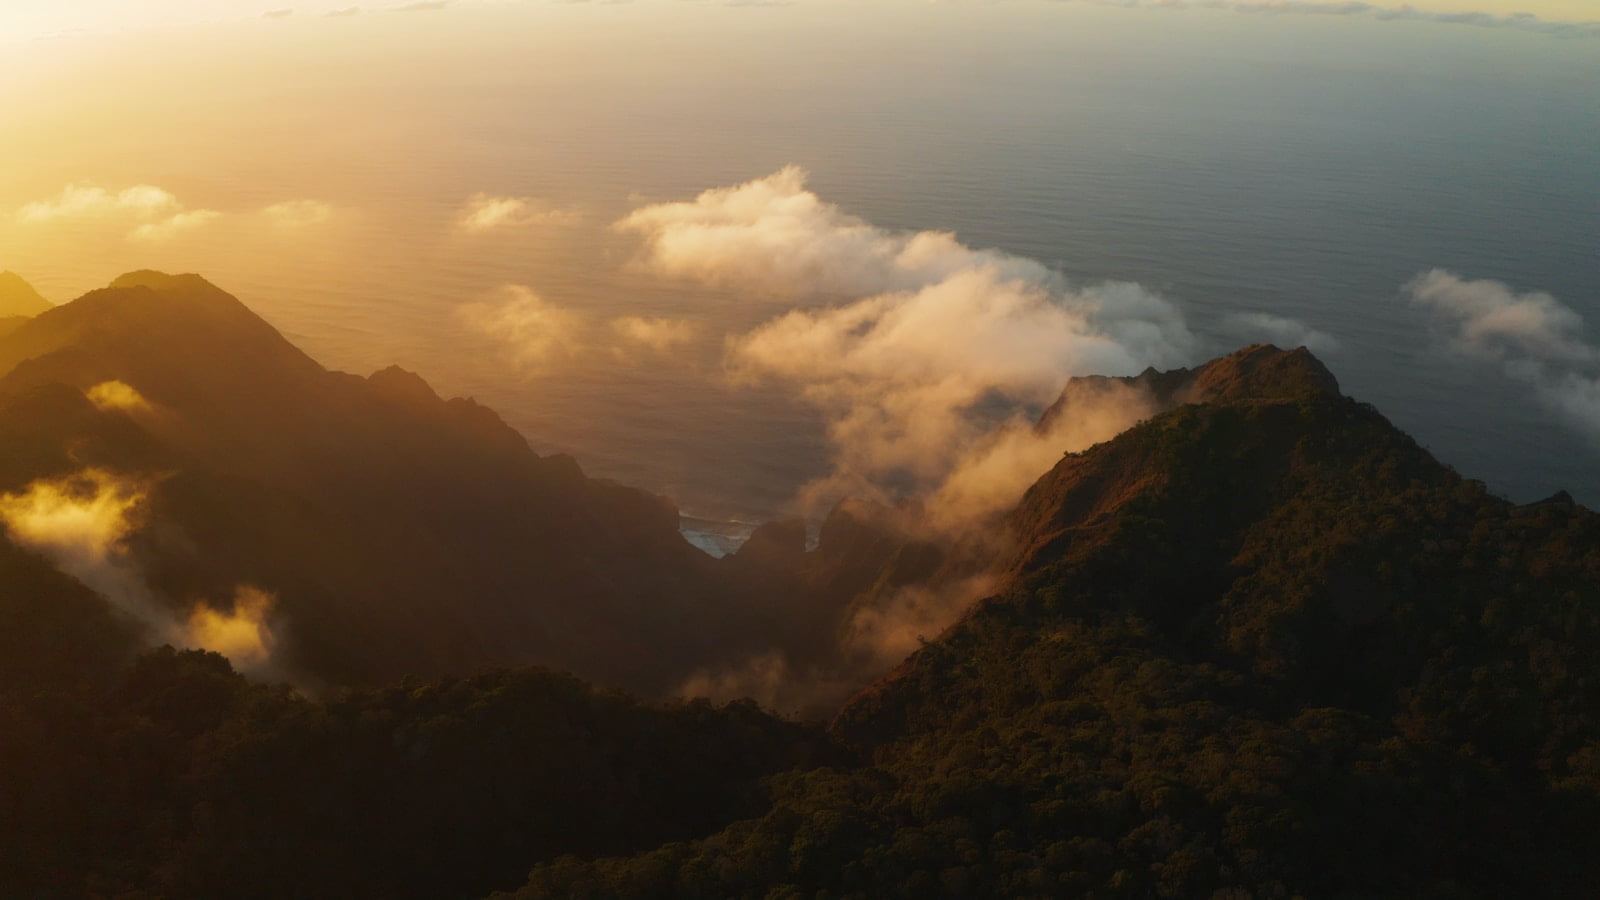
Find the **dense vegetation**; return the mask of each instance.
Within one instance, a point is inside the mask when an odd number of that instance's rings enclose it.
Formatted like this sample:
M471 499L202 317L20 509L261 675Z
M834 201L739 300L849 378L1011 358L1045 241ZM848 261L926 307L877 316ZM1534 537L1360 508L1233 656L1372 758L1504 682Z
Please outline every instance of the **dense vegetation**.
M88 466L161 477L138 528L110 561L147 580L153 603L221 595L242 580L281 592L284 667L307 691L246 680L217 654L159 648L96 593L0 533L0 897L476 897L499 891L532 897L1229 896L1584 896L1600 879L1600 518L1563 497L1517 507L1456 476L1370 408L1347 398L1310 354L1252 347L1191 372L1149 373L1132 380L1170 409L1111 441L1063 458L1001 519L966 541L917 533L907 511L841 506L809 553L801 523L769 525L737 556L715 563L691 551L656 498L585 478L569 460L537 457L487 409L436 397L417 377L393 369L364 380L322 370L239 304L203 282L142 273L0 338L0 493ZM575 660L617 682L668 689L694 667L775 646L794 662L827 664L853 611L909 588L939 590L978 572L999 589L838 711L828 730L775 718L753 704L653 703L544 668L471 669L464 661ZM84 390L107 377L136 383L164 412L144 418L97 409ZM433 673L370 686L395 669ZM1072 391L1046 415L1071 415Z
M842 712L833 729L874 756L872 767L795 773L776 779L772 809L706 840L666 846L638 856L585 862L571 856L536 867L522 896L1462 896L1584 896L1600 876L1600 666L1600 519L1562 498L1518 509L1445 470L1368 407L1314 390L1288 399L1183 407L1082 456L1067 459L1033 489L1016 516L1033 529L1011 591L991 599Z
M531 861L563 854L622 853L699 835L765 808L764 775L843 759L818 730L776 720L750 704L652 706L545 670L489 671L475 676L342 693L323 702L308 701L283 688L248 683L215 654L166 648L148 653L99 683L7 683L0 697L0 896L345 897L472 897L519 883Z

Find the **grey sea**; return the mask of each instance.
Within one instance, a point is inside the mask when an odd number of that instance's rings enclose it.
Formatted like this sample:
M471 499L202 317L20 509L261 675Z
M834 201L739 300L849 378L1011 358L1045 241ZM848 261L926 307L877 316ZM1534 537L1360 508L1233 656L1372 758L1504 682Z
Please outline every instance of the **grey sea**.
M166 165L161 137L120 136L114 166L80 146L32 163L29 182L157 183L195 206L244 211L292 197L316 197L334 208L334 236L244 262L227 231L143 258L126 249L77 260L10 261L58 301L130 263L200 270L251 304L326 365L364 373L394 362L423 374L445 395L470 395L498 410L542 452L571 452L588 472L672 496L697 543L723 553L754 523L786 513L798 486L828 471L828 446L820 417L782 385L734 386L722 370L725 339L778 316L797 301L666 282L632 267L638 240L609 226L632 209L803 165L818 196L883 229L953 231L963 243L1036 259L1075 282L1134 281L1174 302L1213 352L1274 337L1248 327L1252 313L1297 320L1326 338L1319 352L1349 394L1371 403L1448 464L1518 502L1565 490L1600 505L1600 422L1550 402L1498 361L1461 355L1403 287L1432 268L1541 293L1591 319L1600 318L1600 41L1490 28L1348 16L1260 15L1023 2L863 10L850 22L789 7L695 10L644 26L601 4L551 11L537 25L518 9L463 10L428 27L471 30L473 53L420 53L405 65L378 61L380 40L326 37L284 70L279 95L208 99L192 110L145 110L145 115L221 123L189 136L213 163ZM507 284L524 285L552 304L596 315L675 316L700 326L680 355L628 361L584 350L554 366L530 370L463 326L460 310ZM462 236L454 226L464 201L476 193L539 198L550 219L505 235ZM281 49L262 38L225 65L270 65ZM267 133L274 149L245 160L229 148ZM287 24L283 28L400 28L373 22ZM343 54L337 88L325 77Z

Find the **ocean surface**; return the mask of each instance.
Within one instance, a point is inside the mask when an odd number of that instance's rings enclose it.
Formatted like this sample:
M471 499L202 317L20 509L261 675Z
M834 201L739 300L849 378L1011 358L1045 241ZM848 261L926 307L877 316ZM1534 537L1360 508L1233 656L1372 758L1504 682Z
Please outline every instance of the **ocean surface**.
M1586 341L1600 340L1600 43L1505 30L1339 17L1140 10L1028 2L862 10L845 23L799 7L686 9L669 21L633 22L624 7L500 8L445 10L425 27L456 37L425 53L411 22L289 22L273 33L184 31L143 56L141 90L96 99L126 61L119 46L38 75L0 135L27 139L0 176L0 211L55 194L66 183L152 184L223 217L179 240L140 244L102 220L0 228L0 265L18 270L57 302L139 266L201 272L246 301L327 366L365 373L394 362L423 374L442 394L472 396L498 410L541 452L571 452L588 472L672 496L697 544L724 553L755 523L790 512L796 489L830 469L823 420L785 385L734 385L722 366L726 340L813 298L753 296L658 278L637 268L638 239L610 226L633 209L803 165L818 196L883 229L953 231L963 243L1038 260L1074 282L1133 281L1177 304L1212 355L1267 337L1239 324L1241 313L1289 317L1333 338L1321 355L1349 394L1371 403L1448 464L1518 502L1565 490L1600 506L1600 425L1549 405L1500 364L1453 353L1432 319L1403 296L1406 283L1432 268L1543 292L1589 318ZM677 353L631 359L583 345L549 366L520 366L491 339L465 326L462 311L511 283L585 316L672 316L698 326ZM535 198L555 213L529 226L467 236L456 226L464 201L476 193ZM333 210L313 239L255 228L252 210L294 198L315 198ZM49 113L38 91L91 104L84 122ZM218 85L178 105L150 99L206 77Z

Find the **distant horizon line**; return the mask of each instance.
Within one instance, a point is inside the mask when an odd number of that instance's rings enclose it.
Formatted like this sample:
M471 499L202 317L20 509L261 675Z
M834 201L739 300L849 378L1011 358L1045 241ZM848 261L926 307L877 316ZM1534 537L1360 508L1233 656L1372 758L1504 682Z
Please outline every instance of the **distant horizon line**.
M1522 31L1566 38L1600 38L1600 18L1571 18L1522 10L1499 13L1471 7L1450 10L1422 8L1410 3L1386 4L1355 0L1032 0L1042 4L1066 4L1140 10L1191 11L1221 11L1261 16L1298 15L1463 25L1481 28ZM66 26L0 37L0 45L40 43L91 37L130 35L186 28L317 19L345 19L392 13L444 12L464 8L483 8L502 5L481 0L424 0L420 2L392 2L381 5L323 4L308 9L292 6L259 9L250 13L143 23L124 22ZM816 0L702 0L691 5L734 8L807 6ZM550 0L551 6L647 4L649 0ZM674 0L680 8L685 0Z

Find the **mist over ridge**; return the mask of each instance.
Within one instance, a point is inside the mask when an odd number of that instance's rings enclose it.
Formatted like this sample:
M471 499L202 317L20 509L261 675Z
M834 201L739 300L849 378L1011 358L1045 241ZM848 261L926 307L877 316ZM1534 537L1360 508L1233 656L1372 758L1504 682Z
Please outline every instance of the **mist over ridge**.
M0 683L0 898L488 898L1578 897L1600 882L1600 163L1600 25L1588 0L623 0L4 1L0 13Z
M1563 495L1518 507L1446 468L1370 406L1345 396L1335 375L1308 350L1252 345L1196 367L1069 379L1035 425L1034 440L1066 440L1064 424L1123 408L1128 428L1055 458L1015 499L954 518L935 504L848 499L829 511L813 548L802 520L767 523L734 554L715 560L684 542L670 501L586 476L571 457L541 457L485 406L440 398L421 377L394 366L364 378L323 369L237 300L198 276L141 271L42 314L0 339L0 623L0 714L8 725L0 784L30 830L0 829L1 887L78 889L88 882L193 897L262 889L307 896L656 895L663 889L723 894L772 883L872 897L919 884L940 895L1025 893L1042 885L1141 886L1180 894L1222 885L1320 884L1448 890L1463 884L1567 889L1591 877L1590 831L1571 826L1597 813L1591 639L1600 638L1600 517ZM1487 319L1463 334L1561 358L1564 316L1549 302L1436 274L1418 281L1419 300ZM1427 866L1373 864L1373 841ZM1374 826L1371 805L1400 811ZM1137 840L1160 829L1176 846Z
M1596 72L1585 42L1501 29L1370 21L1361 16L1122 9L1081 4L1026 3L876 8L845 33L828 25L827 3L745 9L657 4L651 32L695 64L669 65L643 37L650 4L460 5L430 13L295 17L108 41L92 59L72 40L15 57L6 104L17 122L18 166L0 180L0 259L61 301L138 266L207 273L332 367L365 373L393 363L424 373L446 394L478 396L548 453L571 452L592 471L671 496L700 518L753 522L784 514L795 489L835 470L825 415L778 380L734 389L720 379L725 335L749 333L791 307L813 309L845 298L792 291L790 304L632 268L641 236L610 228L636 211L768 177L795 163L812 172L806 187L822 201L888 234L952 233L962 246L1033 261L1077 286L1131 282L1179 307L1204 346L1185 365L1257 340L1314 347L1352 387L1446 459L1520 501L1565 488L1593 503L1591 442L1502 368L1439 350L1425 309L1405 303L1404 284L1433 268L1551 296L1591 320L1594 181L1582 149L1595 143L1586 90ZM506 285L526 287L545 307L576 312L593 351L539 361L493 350L497 326L460 308L503 304ZM175 96L211 84L182 107L108 104L94 85L133 78L142 97ZM715 48L734 47L744 89L729 93ZM175 169L171 139L194 116L217 125L190 138ZM368 100L378 92L408 98L405 117ZM575 78L597 59L625 59L607 76ZM146 47L161 47L162 67L137 65ZM240 117L244 108L283 110L264 121ZM119 134L115 154L96 135Z

